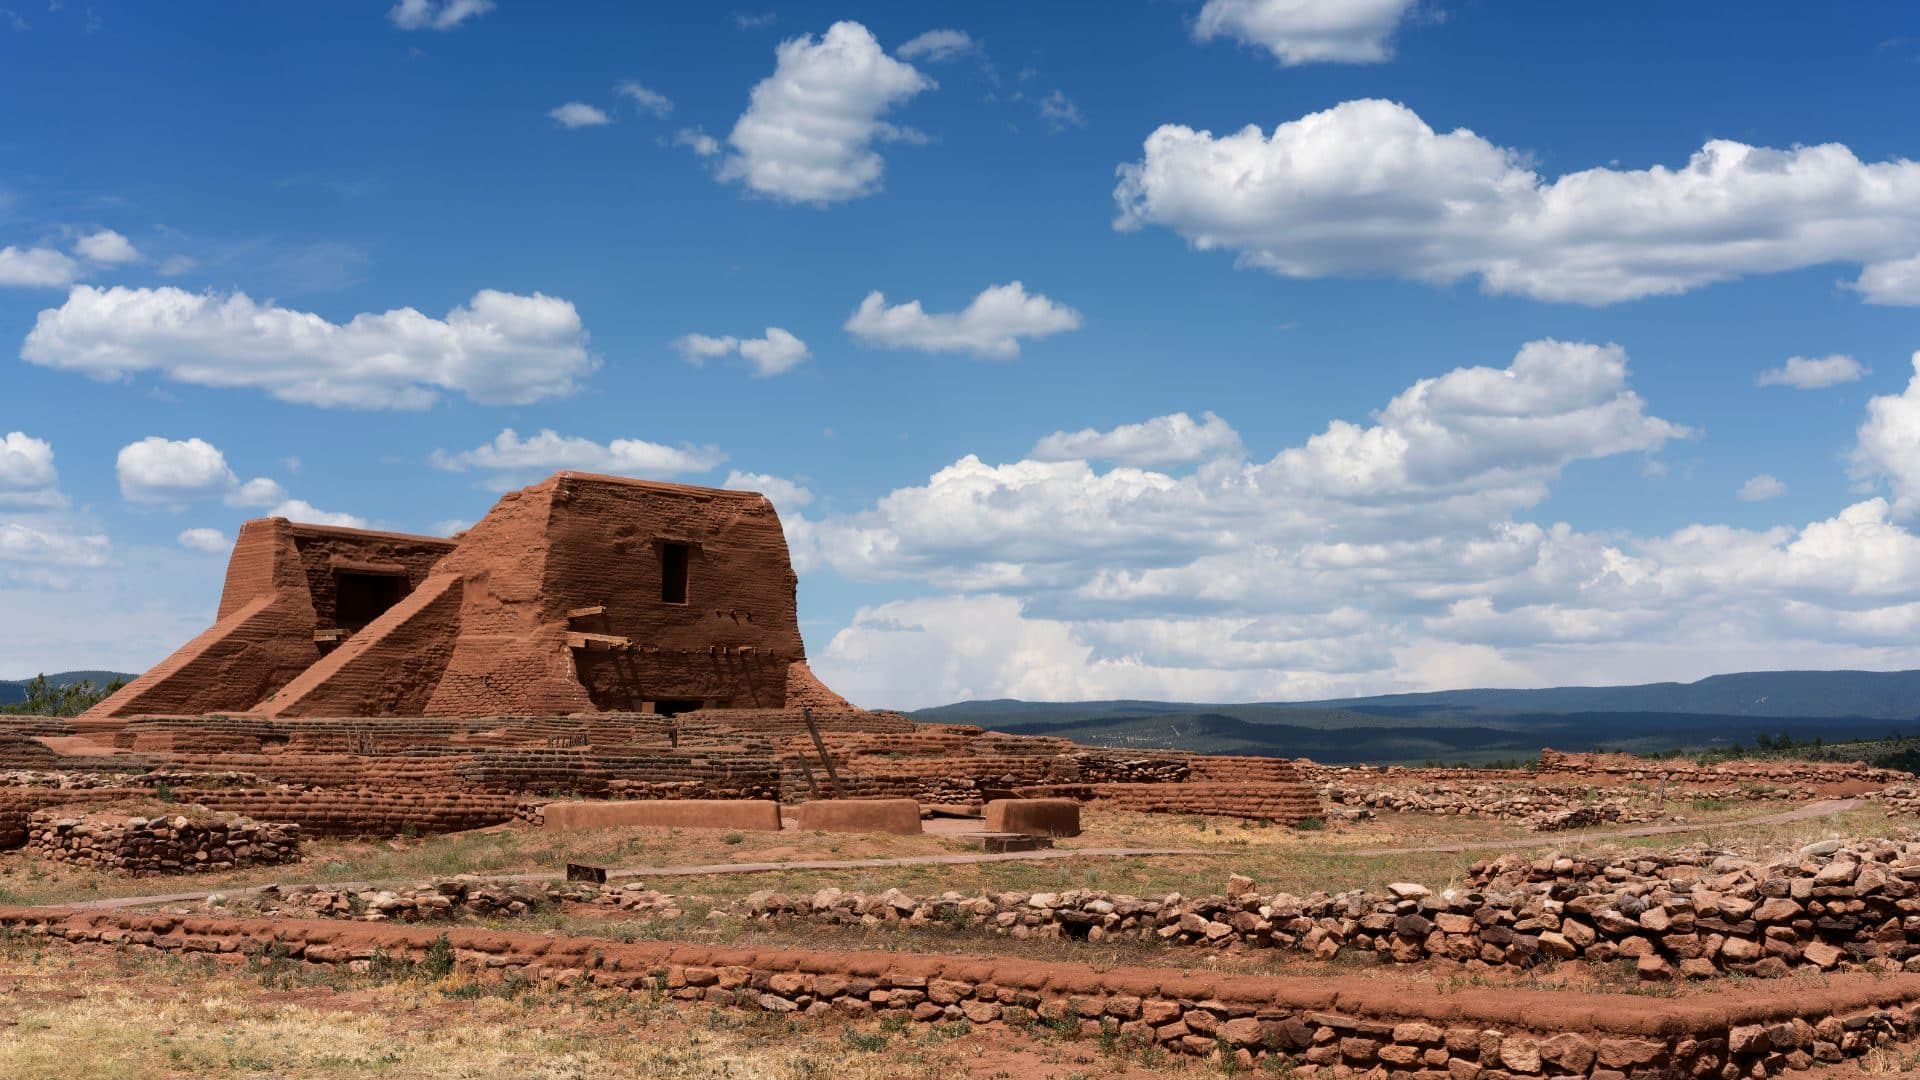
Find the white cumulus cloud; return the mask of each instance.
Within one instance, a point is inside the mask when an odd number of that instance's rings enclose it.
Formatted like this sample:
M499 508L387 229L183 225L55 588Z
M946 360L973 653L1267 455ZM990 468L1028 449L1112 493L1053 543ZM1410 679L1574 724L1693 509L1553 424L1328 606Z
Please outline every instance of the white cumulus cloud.
M111 229L103 229L81 237L75 244L74 252L91 262L112 266L122 265L140 261L143 257L137 249L125 236Z
M1074 432L1059 431L1040 439L1028 456L1036 461L1099 460L1125 465L1148 466L1189 463L1230 454L1240 448L1239 434L1224 420L1208 410L1198 423L1184 411L1104 431L1089 428Z
M1231 250L1242 264L1293 277L1389 275L1440 285L1475 277L1488 292L1595 305L1689 291L1712 283L1832 263L1864 265L1866 281L1920 251L1920 161L1863 162L1843 145L1833 143L1777 149L1711 139L1682 166L1627 170L1598 166L1548 180L1529 167L1527 155L1464 129L1438 133L1404 104L1358 99L1279 125L1270 135L1254 125L1224 136L1175 124L1159 126L1146 140L1143 159L1120 166L1117 229L1166 226L1200 250Z
M570 129L611 124L611 118L602 110L592 105L579 102L567 102L549 111L548 115L561 126Z
M887 55L866 27L853 21L836 22L823 37L804 35L779 44L775 72L753 88L748 109L740 116L727 140L730 150L718 169L721 180L739 181L752 192L783 201L824 205L867 196L880 188L885 163L872 144L913 135L880 119L893 107L936 84L913 67Z
M57 250L43 247L27 248L7 246L0 248L0 287L19 287L36 288L63 287L70 284L79 276L80 266L73 258Z
M209 527L196 527L183 530L177 535L177 542L186 549L213 554L223 554L230 550L231 542L223 531Z
M1868 303L1893 306L1920 306L1920 254L1909 258L1886 261L1867 266L1852 285Z
M1019 355L1021 339L1042 338L1081 327L1082 317L1077 311L1042 294L1028 294L1020 281L986 287L963 311L928 314L917 300L889 306L880 290L869 293L843 327L865 344L932 352L965 351L982 358L1009 359Z
M1904 519L1920 509L1920 351L1916 351L1912 358L1915 374L1900 394L1874 396L1868 403L1866 418L1858 430L1852 458L1852 469L1856 478L1867 481L1884 480L1893 492L1893 511Z
M235 293L193 293L181 289L78 286L61 307L41 311L21 350L23 360L106 380L148 370L196 386L258 388L284 401L321 406L424 409L452 390L482 404L522 404L570 393L598 365L586 350L587 337L573 304L559 298L482 290L438 320L411 308L360 314L343 323Z
M564 436L549 428L523 439L512 428L502 430L491 442L463 452L434 451L429 460L437 467L452 471L478 469L496 473L496 486L511 487L559 470L577 470L648 478L707 472L724 462L727 456L714 446L681 445L677 447L636 439L614 439L604 444L578 436Z
M720 486L727 489L756 491L764 495L775 504L776 508L784 512L797 510L810 504L814 497L811 491L803 485L790 479L768 474L745 472L736 469L730 471Z
M1348 63L1378 63L1391 58L1390 40L1395 30L1415 10L1418 0L1207 0L1193 26L1195 37L1204 42L1221 36L1269 50L1282 65L1291 66L1319 62Z
M800 338L779 327L767 327L760 338L741 339L729 335L717 336L689 333L675 340L671 345L689 362L698 365L708 360L737 354L748 362L757 377L770 377L789 371L810 356L810 349Z
M57 473L54 463L54 452L50 442L19 431L13 431L0 438L0 507L17 506L36 506L43 507L63 505L65 500L59 493Z
M1770 500L1784 495L1787 489L1785 484L1772 475L1763 473L1754 476L1744 482L1737 492L1739 500L1753 502Z
M1781 367L1764 370L1756 381L1759 386L1787 386L1802 390L1817 389L1859 380L1868 373L1866 368L1851 356L1835 354L1820 358L1790 357Z
M286 493L276 481L261 476L242 483L229 465L222 451L203 439L170 440L159 436L150 436L122 447L116 458L116 474L123 497L132 502L180 507L192 501L220 498L232 506L267 506L286 499Z
M350 513L321 510L305 500L293 499L280 503L267 512L266 516L283 518L299 523L361 529L368 528L368 521L364 518Z

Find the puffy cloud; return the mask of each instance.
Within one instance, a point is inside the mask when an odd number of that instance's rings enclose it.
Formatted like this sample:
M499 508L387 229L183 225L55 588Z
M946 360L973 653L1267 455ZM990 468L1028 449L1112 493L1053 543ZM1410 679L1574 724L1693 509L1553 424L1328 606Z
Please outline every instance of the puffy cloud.
M1761 473L1754 476L1745 481L1736 493L1739 500L1753 502L1770 500L1784 495L1787 489L1785 484L1770 474Z
M573 304L558 298L483 290L440 320L410 308L358 315L344 323L235 294L192 293L177 288L74 287L63 306L41 311L21 350L23 360L104 379L150 370L184 383L218 387L254 387L284 401L321 406L424 409L450 389L482 404L522 404L569 393L598 365L586 350L587 337Z
M762 338L741 339L730 336L711 336L692 332L675 340L672 345L688 362L698 365L708 360L736 354L749 362L756 376L767 377L781 374L793 368L810 356L809 347L798 337L780 327L767 327Z
M88 261L104 265L115 266L138 262L144 257L125 236L111 229L103 229L82 237L74 245L75 252Z
M155 435L122 447L117 456L116 472L122 494L128 501L179 506L191 501L221 496L237 487L239 482L220 449L201 439L169 440Z
M1916 351L1911 359L1916 373L1901 394L1874 396L1867 404L1867 417L1858 430L1852 458L1852 469L1856 478L1864 481L1885 480L1894 494L1893 508L1900 517L1908 517L1920 508L1920 351Z
M1238 433L1224 420L1208 410L1197 424L1186 412L1175 413L1139 423L1123 425L1104 432L1089 428L1074 432L1059 431L1040 439L1028 456L1036 461L1101 460L1124 465L1148 466L1189 463L1236 452L1241 444Z
M1837 262L1862 264L1868 296L1891 297L1899 268L1920 246L1920 161L1862 162L1840 143L1776 149L1711 139L1680 168L1592 168L1548 181L1528 167L1526 155L1463 129L1439 134L1403 104L1358 99L1280 125L1269 135L1253 125L1226 136L1165 124L1147 138L1142 159L1120 167L1116 229L1166 226L1201 250L1232 250L1240 263L1292 277L1387 275L1440 284L1477 276L1486 292L1597 305L1687 291L1716 282Z
M1781 367L1764 370L1756 381L1756 385L1763 386L1782 385L1804 390L1822 388L1859 380L1868 373L1866 368L1851 356L1836 354L1822 358L1791 357Z
M725 461L726 455L715 446L672 446L635 439L616 439L604 444L580 437L561 435L547 428L524 440L511 428L502 430L489 444L455 454L436 449L429 459L434 466L451 471L478 469L496 473L495 485L505 489L557 470L575 470L646 477L679 475L709 471Z
M895 52L901 59L914 60L922 59L934 63L945 62L965 56L975 50L977 45L966 32L954 29L942 28L927 31L900 45Z
M616 92L632 101L637 110L659 117L664 117L671 113L674 107L673 102L665 95L649 88L634 80L621 80L616 86Z
M53 448L50 442L13 430L0 439L0 507L17 506L36 506L43 507L64 505L65 500L58 490Z
M203 439L170 440L154 435L123 447L116 457L116 473L123 497L132 502L180 507L192 501L219 497L234 506L267 506L286 499L286 493L276 481L261 476L241 483L220 450Z
M484 14L495 6L492 0L420 0L400 0L389 10L388 17L395 26L407 30L428 29L442 31L453 29L468 19Z
M727 138L731 151L718 169L721 180L742 182L750 191L783 201L824 205L866 196L879 189L885 165L873 143L912 135L879 119L888 110L936 84L910 65L888 56L864 25L846 20L834 24L822 38L806 35L779 44L775 72L753 88L749 105Z
M1008 359L1019 356L1021 338L1041 338L1080 328L1082 319L1078 311L1038 293L1029 295L1020 281L986 287L962 312L927 314L917 300L889 307L881 291L870 292L843 327L866 344L931 352L966 351L983 358Z
M106 536L96 533L78 533L54 524L0 519L0 576L42 581L55 579L31 571L40 570L94 569L107 565L111 555L111 546Z
M570 129L611 124L611 118L602 110L590 104L571 101L556 107L547 114L561 126Z
M730 472L720 486L728 489L756 491L764 495L783 511L795 511L812 503L814 495L807 487L792 480L768 474L744 472L736 469Z
M1377 63L1391 58L1390 38L1401 22L1413 13L1418 0L1207 0L1193 27L1195 37L1202 42L1222 36L1269 50L1282 65L1291 66L1319 62L1350 63Z
M0 287L65 287L79 276L80 266L74 259L59 251L46 247L26 248L7 246L0 248Z
M177 535L177 542L186 549L212 554L223 554L229 551L232 545L226 534L217 529L205 527L197 527L183 530Z
M1910 258L1887 261L1865 267L1852 286L1868 303L1895 306L1920 306L1920 254Z
M1866 498L1824 519L1754 530L1701 523L1650 537L1524 520L1573 461L1652 453L1688 429L1652 414L1629 384L1626 358L1617 347L1542 341L1523 346L1507 366L1464 367L1416 381L1361 423L1340 420L1263 461L1250 461L1223 419L1162 417L1108 430L1055 433L1024 460L994 465L970 455L857 511L810 517L782 508L798 567L864 582L913 581L937 594L863 609L815 658L822 676L868 705L917 705L969 696L1293 699L1479 684L1521 685L1696 678L1715 671L1774 665L1784 649L1811 665L1890 667L1920 665L1920 538L1897 521L1889 499Z
M359 529L368 528L368 521L364 518L350 513L321 510L305 500L291 499L278 504L268 511L267 516L286 518L292 522Z

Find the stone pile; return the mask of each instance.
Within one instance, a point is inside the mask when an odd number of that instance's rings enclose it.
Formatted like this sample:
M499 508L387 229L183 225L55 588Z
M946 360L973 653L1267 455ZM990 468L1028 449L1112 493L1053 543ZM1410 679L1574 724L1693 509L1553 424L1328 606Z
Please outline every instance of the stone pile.
M242 816L195 813L148 816L115 812L75 813L49 808L29 815L26 847L47 860L138 876L225 871L248 866L285 864L300 859L300 828L295 824L258 822Z
M1817 762L1788 758L1735 760L1704 765L1681 759L1657 760L1620 754L1568 753L1545 749L1541 750L1539 771L1544 774L1563 774L1645 781L1665 781L1702 786L1736 785L1757 782L1798 785L1842 784L1864 782L1883 785L1914 782L1915 775L1898 770L1868 767L1864 762Z
M1625 794L1572 786L1435 781L1391 786L1355 783L1334 779L1320 784L1320 797L1337 806L1448 816L1466 816L1518 821L1533 831L1556 831L1603 823L1638 823L1656 820L1663 814L1659 805Z
M467 918L516 918L536 914L563 902L591 904L617 908L643 918L678 919L685 913L675 898L635 883L613 886L574 882L501 882L467 874L401 888L357 888L306 884L284 887L272 886L240 899L215 893L206 902L206 907L234 912L254 912L289 918L330 918L374 922L392 921L409 922L449 921Z
M1821 842L1777 862L1761 863L1703 849L1659 855L1640 853L1609 860L1555 855L1535 861L1512 855L1471 869L1470 888L1436 892L1415 883L1395 884L1385 893L1259 894L1250 880L1236 876L1225 895L1140 897L1089 890L914 896L895 889L873 894L828 888L800 896L764 890L745 899L748 917L817 919L837 924L970 927L1019 938L1124 938L1227 949L1281 948L1327 959L1354 950L1402 965L1437 959L1477 966L1529 967L1551 960L1630 961L1644 980L1709 976L1725 970L1774 977L1795 968L1920 969L1920 842L1862 840Z

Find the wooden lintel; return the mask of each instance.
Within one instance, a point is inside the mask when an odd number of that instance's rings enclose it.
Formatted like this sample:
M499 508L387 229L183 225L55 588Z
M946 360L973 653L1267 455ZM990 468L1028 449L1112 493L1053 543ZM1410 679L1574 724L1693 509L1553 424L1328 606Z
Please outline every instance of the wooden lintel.
M570 609L567 613L568 619L580 619L605 614L607 610L606 606L602 604Z
M345 638L348 632L344 629L338 628L330 628L326 629L319 629L314 632L313 639L316 643L335 642Z
M597 645L609 648L627 649L632 646L631 639L620 636L601 634L574 632L567 635L567 647L576 649L587 648Z

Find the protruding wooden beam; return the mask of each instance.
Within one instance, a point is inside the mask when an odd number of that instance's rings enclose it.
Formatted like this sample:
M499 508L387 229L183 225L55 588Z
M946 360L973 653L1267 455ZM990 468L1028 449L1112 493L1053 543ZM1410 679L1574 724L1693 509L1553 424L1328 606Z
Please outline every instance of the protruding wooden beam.
M608 608L603 604L570 609L567 613L568 619L580 619L605 614Z
M632 640L623 636L577 632L567 634L568 648L581 649L597 645L609 648L626 649L632 646Z

